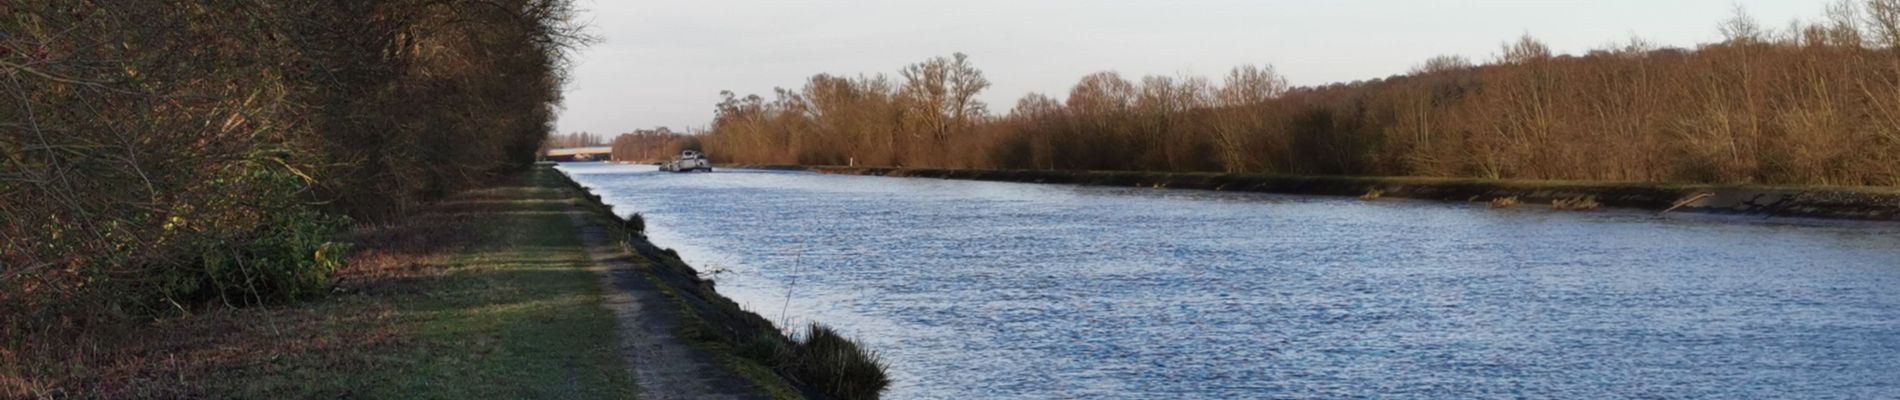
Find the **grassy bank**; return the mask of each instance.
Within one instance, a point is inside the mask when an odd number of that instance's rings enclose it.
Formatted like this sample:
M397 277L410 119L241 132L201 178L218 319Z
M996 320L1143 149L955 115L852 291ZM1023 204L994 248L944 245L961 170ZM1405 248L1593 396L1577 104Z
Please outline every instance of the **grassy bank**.
M673 250L661 248L644 238L644 219L637 215L622 219L596 196L589 194L586 198L597 219L612 226L618 242L636 256L635 261L642 276L672 300L683 318L677 335L711 354L735 374L753 381L775 398L799 398L876 399L890 383L885 367L875 352L825 326L816 324L806 327L799 338L790 337L785 330L718 293L714 282L686 263ZM569 179L568 184L578 191L587 194L587 188Z
M1114 171L980 170L822 166L745 166L758 169L797 169L839 174L1109 186L1169 188L1319 195L1406 198L1442 201L1485 202L1514 197L1520 205L1545 206L1588 199L1602 206L1650 210L1795 217L1900 221L1900 189L1873 187L1789 186L1756 186L1580 181L1496 180L1484 179L1412 177L1385 177Z
M614 318L600 306L603 288L565 213L574 202L553 171L538 171L495 187L463 193L412 217L380 225L355 227L351 236L358 249L338 276L332 293L317 300L260 307L199 309L186 316L146 323L88 329L16 341L0 351L0 397L176 398L180 397L297 398L628 398L635 386L614 350Z

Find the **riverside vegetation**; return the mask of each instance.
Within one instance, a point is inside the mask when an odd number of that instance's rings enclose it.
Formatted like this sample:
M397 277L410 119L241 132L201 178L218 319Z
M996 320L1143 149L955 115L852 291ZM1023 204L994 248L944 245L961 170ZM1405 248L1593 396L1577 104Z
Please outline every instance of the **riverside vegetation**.
M567 0L258 2L176 0L151 2L28 1L0 4L0 121L0 348L0 397L409 397L625 398L635 394L634 381L613 351L615 318L603 307L598 275L567 214L577 201L552 169L529 170L539 147L589 145L587 137L548 135L569 51L588 40L571 21L572 5ZM797 341L713 292L709 286L685 291L723 314L687 333L761 373L748 376L777 397L876 398L889 381L873 353L818 325ZM721 322L757 321L742 335Z
M567 0L341 1L27 1L0 3L0 113L0 338L0 396L200 396L201 373L235 365L296 371L284 379L313 378L305 382L261 380L320 392L361 381L317 379L293 357L265 367L242 363L252 355L306 349L375 347L378 339L360 337L352 323L326 324L330 307L360 312L354 302L288 310L271 307L333 293L355 274L430 265L426 263L347 265L367 257L424 258L360 236L413 223L426 204L527 168L550 128L569 49L584 42ZM185 351L235 341L226 353ZM316 369L347 376L351 362Z
M616 158L638 153L667 154L681 147L702 148L719 162L749 164L857 165L979 169L1115 170L1458 177L1508 179L1860 186L1900 186L1900 0L1838 1L1827 6L1825 19L1771 29L1739 10L1735 17L1717 25L1725 40L1688 49L1665 48L1636 38L1578 55L1558 54L1529 36L1505 44L1490 62L1478 65L1458 55L1432 58L1403 75L1350 83L1295 88L1271 66L1240 66L1218 82L1199 76L1147 76L1134 81L1110 71L1083 76L1063 100L1030 93L1000 116L977 98L990 84L967 55L937 58L904 67L896 76L813 75L800 89L776 89L770 98L724 92L712 125L704 134L656 138L651 132L616 139Z

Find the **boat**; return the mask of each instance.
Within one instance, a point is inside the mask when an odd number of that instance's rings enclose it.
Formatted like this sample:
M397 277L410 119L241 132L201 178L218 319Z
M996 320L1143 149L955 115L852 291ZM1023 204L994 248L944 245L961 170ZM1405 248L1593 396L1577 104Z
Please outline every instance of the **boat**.
M701 171L708 172L713 171L710 162L704 154L698 151L689 149L681 152L680 156L674 160L663 163L659 166L661 171L675 172L688 172Z

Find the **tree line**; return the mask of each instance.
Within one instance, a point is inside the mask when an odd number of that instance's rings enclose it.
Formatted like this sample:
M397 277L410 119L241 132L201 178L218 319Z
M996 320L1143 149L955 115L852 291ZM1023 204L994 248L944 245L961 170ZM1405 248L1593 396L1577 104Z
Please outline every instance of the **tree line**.
M374 223L409 213L415 206L531 165L555 115L567 49L585 40L573 24L568 0L222 1L29 0L0 3L0 98L0 192L0 334L16 339L86 323L177 312L205 304L255 304L303 297L323 291L348 248L336 238L351 223Z
M797 89L776 89L770 98L723 92L711 129L697 139L714 159L724 162L764 164L839 164L963 168L1199 171L1758 184L1900 185L1900 0L1830 3L1824 20L1770 29L1742 12L1718 25L1725 40L1688 49L1662 47L1636 38L1578 55L1558 54L1529 35L1503 45L1493 60L1480 64L1458 56L1438 56L1392 78L1295 88L1271 66L1239 66L1217 80L1192 75L1128 78L1111 71L1086 75L1061 99L1030 93L999 116L976 97L989 83L963 53L906 66L896 77L815 75Z
M611 156L613 160L628 162L651 163L670 160L682 149L697 149L701 147L696 136L673 131L665 126L652 129L642 129L616 136L610 143L612 150Z
M574 133L557 134L553 134L543 141L542 148L542 152L553 149L602 146L607 143L599 136L585 132L572 132Z

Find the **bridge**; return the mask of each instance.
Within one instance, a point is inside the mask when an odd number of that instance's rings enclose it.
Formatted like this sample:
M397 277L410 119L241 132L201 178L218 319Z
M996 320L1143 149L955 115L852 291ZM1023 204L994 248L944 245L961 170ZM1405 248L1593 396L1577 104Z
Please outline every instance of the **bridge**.
M554 149L550 149L544 154L543 159L547 161L606 161L611 160L612 147L604 146L599 147L585 147Z

